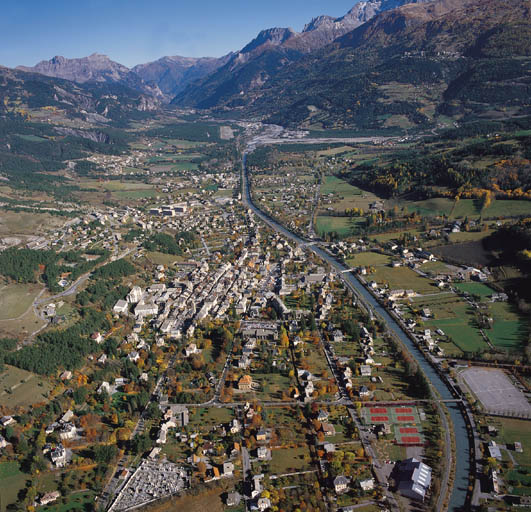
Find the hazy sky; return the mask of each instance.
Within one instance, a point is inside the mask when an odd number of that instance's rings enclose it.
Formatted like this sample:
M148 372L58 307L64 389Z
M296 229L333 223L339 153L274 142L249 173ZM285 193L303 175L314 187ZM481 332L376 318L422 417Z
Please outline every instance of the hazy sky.
M86 56L94 52L106 54L112 59L128 66L151 61L165 55L200 56L219 56L241 48L262 29L277 26L293 28L298 31L313 17L323 14L339 17L345 13L359 0L110 0L1 0L0 29L0 65L12 67L18 65L31 65L59 54L69 58Z

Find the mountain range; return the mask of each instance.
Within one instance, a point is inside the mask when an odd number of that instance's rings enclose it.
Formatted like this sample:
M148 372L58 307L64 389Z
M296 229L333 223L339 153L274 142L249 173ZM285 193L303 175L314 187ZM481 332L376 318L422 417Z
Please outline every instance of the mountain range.
M239 78L231 77L236 82L241 82L241 85L259 85L269 76L270 60L276 61L272 66L277 70L288 62L323 46L362 24L379 12L395 8L409 1L424 1L422 0L371 0L359 2L343 17L320 16L310 21L299 34L290 28L275 28L264 30L239 52L228 54L219 58L195 58L176 56L165 56L153 62L137 65L130 69L104 55L95 53L87 57L69 59L62 56L56 56L49 60L42 61L32 67L18 66L17 70L42 74L51 77L61 78L79 83L95 82L102 83L119 83L153 96L163 102L172 100L176 95L183 93L189 85L212 75L211 81L201 85L203 91L207 89L208 83L221 81L216 75L218 68L223 68L222 76L239 74ZM214 104L220 94L214 94L214 98L208 98L204 103ZM195 85L189 88L195 89Z
M371 0L357 3L348 13L339 18L320 16L311 20L299 33L290 28L273 28L264 30L239 51L217 58L191 58L171 56L130 69L100 54L78 59L55 57L31 68L23 67L8 71L19 80L31 76L32 83L41 75L75 83L82 96L95 89L94 106L105 87L121 87L132 106L149 109L168 103L181 107L237 111L274 122L312 127L404 128L433 123L438 116L460 117L495 115L497 110L514 115L525 114L529 108L531 35L529 5L526 0ZM7 74L7 68L0 68L0 77Z

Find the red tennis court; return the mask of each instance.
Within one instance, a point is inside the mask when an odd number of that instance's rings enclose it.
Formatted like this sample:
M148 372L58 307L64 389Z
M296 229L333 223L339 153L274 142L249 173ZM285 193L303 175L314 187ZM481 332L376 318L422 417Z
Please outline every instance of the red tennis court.
M413 411L414 410L410 407L404 407L400 408L395 408L396 415L397 414L411 414Z
M415 420L415 416L397 416L397 420L401 422L414 422Z
M376 408L371 408L370 411L372 414L387 413L387 408L385 407L374 407ZM409 412L411 412L410 410Z
M401 439L401 443L406 444L417 444L421 443L421 438L418 436L403 436Z
M416 434L418 433L418 429L414 427L401 427L400 426L399 431L401 434Z
M371 416L371 421L374 423L383 422L387 422L389 421L389 417L387 416Z

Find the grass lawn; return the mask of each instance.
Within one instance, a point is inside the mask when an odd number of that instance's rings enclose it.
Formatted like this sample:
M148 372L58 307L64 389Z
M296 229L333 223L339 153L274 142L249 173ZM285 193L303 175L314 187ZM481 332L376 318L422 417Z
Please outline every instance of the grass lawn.
M183 261L184 259L182 256L167 254L159 252L146 252L146 257L155 264L160 265L172 266L174 263Z
M21 369L6 365L6 370L0 374L0 404L11 408L16 406L25 407L41 402L48 402L47 396L52 386L44 379L34 374Z
M190 409L190 425L213 425L221 423L229 423L234 417L231 409L226 408L208 407L209 408Z
M529 327L525 317L519 313L513 305L503 302L491 303L489 310L494 322L492 329L484 330L488 337L494 345L502 349L509 350L515 350L521 348L525 343L528 338L529 332Z
M529 421L510 418L488 417L487 425L493 425L499 429L498 435L494 438L498 444L511 444L515 442L521 442L524 453L511 452L517 462L522 465L531 466L531 429L529 429Z
M5 462L0 464L0 491L2 506L5 508L9 504L14 504L18 502L17 494L20 490L25 487L27 476L20 471L18 462Z
M272 450L272 458L269 464L270 472L277 475L280 474L288 473L310 469L310 455L307 447L297 447L299 448L278 449Z
M15 319L23 315L31 306L37 294L42 290L42 286L35 284L9 284L11 285L0 286L0 320L4 320Z
M336 232L341 236L346 236L352 234L357 224L366 222L360 218L325 216L318 216L316 220L316 231L320 234L324 234L332 232Z
M390 263L391 259L388 255L367 251L369 252L362 252L357 254L353 257L346 260L347 264L352 267L359 266L381 266L386 265Z
M264 400L281 400L283 391L288 391L291 384L292 384L289 377L279 374L266 374L252 373L253 381L254 381L260 384L260 388L256 393L257 398ZM243 396L240 400L244 400Z
M480 283L475 283L469 282L471 283L458 283L454 286L460 290L467 293L480 296L482 299L491 296L495 291L487 285Z
M375 271L368 279L373 279L379 283L383 282L388 283L391 289L411 289L420 294L436 293L439 291L433 281L421 276L408 267L399 267L395 268L384 266L379 266Z

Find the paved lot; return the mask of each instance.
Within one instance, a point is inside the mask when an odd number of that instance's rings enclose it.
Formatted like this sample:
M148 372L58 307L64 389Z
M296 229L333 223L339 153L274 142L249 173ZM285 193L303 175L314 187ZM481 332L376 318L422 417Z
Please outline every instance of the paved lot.
M531 406L528 402L524 394L515 387L504 371L498 369L476 368L470 368L463 371L461 375L466 383L487 410L494 411L516 411L527 414L531 413Z

